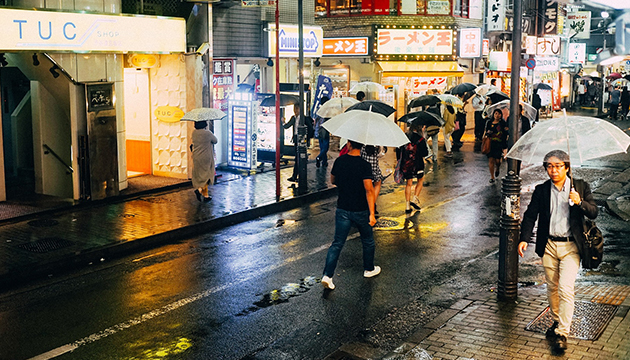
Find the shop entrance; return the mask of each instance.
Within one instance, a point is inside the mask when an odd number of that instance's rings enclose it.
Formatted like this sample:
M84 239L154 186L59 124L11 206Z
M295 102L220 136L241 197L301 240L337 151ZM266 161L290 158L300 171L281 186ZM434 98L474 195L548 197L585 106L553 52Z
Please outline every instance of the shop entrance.
M150 99L149 76L148 69L124 68L124 109L126 136L126 151L127 173L128 178L152 173L151 150L151 132Z
M16 199L22 199L27 195L33 195L35 190L32 113L31 104L30 81L17 67L0 67L0 91L2 122L2 136L4 156L5 187L7 200Z

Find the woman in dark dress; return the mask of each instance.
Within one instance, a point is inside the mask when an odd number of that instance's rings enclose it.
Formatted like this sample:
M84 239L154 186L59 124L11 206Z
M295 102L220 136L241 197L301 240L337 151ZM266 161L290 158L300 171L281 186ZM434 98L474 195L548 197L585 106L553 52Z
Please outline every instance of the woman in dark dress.
M486 124L485 131L485 135L490 138L491 148L490 152L486 155L488 158L489 169L491 176L490 183L495 183L495 177L499 177L500 168L502 160L507 151L508 126L506 121L502 119L503 115L502 110L495 109L491 118Z

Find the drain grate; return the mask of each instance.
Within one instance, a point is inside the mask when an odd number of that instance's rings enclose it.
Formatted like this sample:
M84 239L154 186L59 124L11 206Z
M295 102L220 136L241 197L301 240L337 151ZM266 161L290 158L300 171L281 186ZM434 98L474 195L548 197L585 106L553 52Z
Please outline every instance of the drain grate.
M603 332L615 313L617 306L583 301L575 301L575 309L569 336L575 338L586 340L597 340ZM532 321L526 326L525 330L544 333L551 326L553 322L549 307L547 307Z
M58 224L58 221L51 219L40 219L38 220L33 220L26 223L30 226L35 227L50 227L54 226Z
M73 243L67 240L61 238L55 237L51 237L38 240L34 242L27 243L18 245L19 248L32 252L39 253L44 253L56 250L67 247L73 244Z
M399 222L393 219L389 218L379 218L374 226L376 228L389 228L396 227L400 225Z

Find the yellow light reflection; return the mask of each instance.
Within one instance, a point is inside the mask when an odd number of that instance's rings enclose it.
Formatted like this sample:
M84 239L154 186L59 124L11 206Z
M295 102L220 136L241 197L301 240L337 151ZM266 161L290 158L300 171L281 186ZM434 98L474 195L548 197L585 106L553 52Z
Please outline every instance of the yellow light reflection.
M191 340L186 338L181 337L175 340L165 344L162 344L162 346L151 349L144 350L139 356L130 357L126 360L153 360L164 359L170 356L181 354L187 350L192 346Z

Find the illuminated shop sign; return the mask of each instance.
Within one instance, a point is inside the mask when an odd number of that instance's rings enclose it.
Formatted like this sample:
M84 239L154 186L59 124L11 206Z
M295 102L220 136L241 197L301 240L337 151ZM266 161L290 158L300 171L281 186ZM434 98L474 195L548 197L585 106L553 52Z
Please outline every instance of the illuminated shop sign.
M378 60L448 60L448 61L456 59L455 49L456 41L456 36L451 28L445 26L433 28L433 26L427 28L418 28L412 27L406 28L376 27L374 50Z
M139 52L158 53L185 52L186 44L185 19L142 16L126 16L60 12L56 11L40 11L9 9L0 9L0 26L2 33L0 40L0 49L7 50L71 51L78 52L96 51L111 52Z
M476 58L481 57L481 28L466 28L460 30L460 38L461 40L459 44L460 50L460 57L465 58Z
M228 108L228 165L234 167L250 169L256 166L257 162L256 142L257 124L256 120L257 115L253 101L237 100L230 100Z
M342 38L324 38L323 45L323 56L348 56L352 55L357 56L368 56L368 37L344 37Z
M292 25L280 24L279 43L279 47L280 57L297 57L299 53L299 30L297 25ZM323 31L321 27L311 26L303 26L304 57L322 57ZM276 52L276 41L275 24L269 24L268 39L268 56L275 56Z

